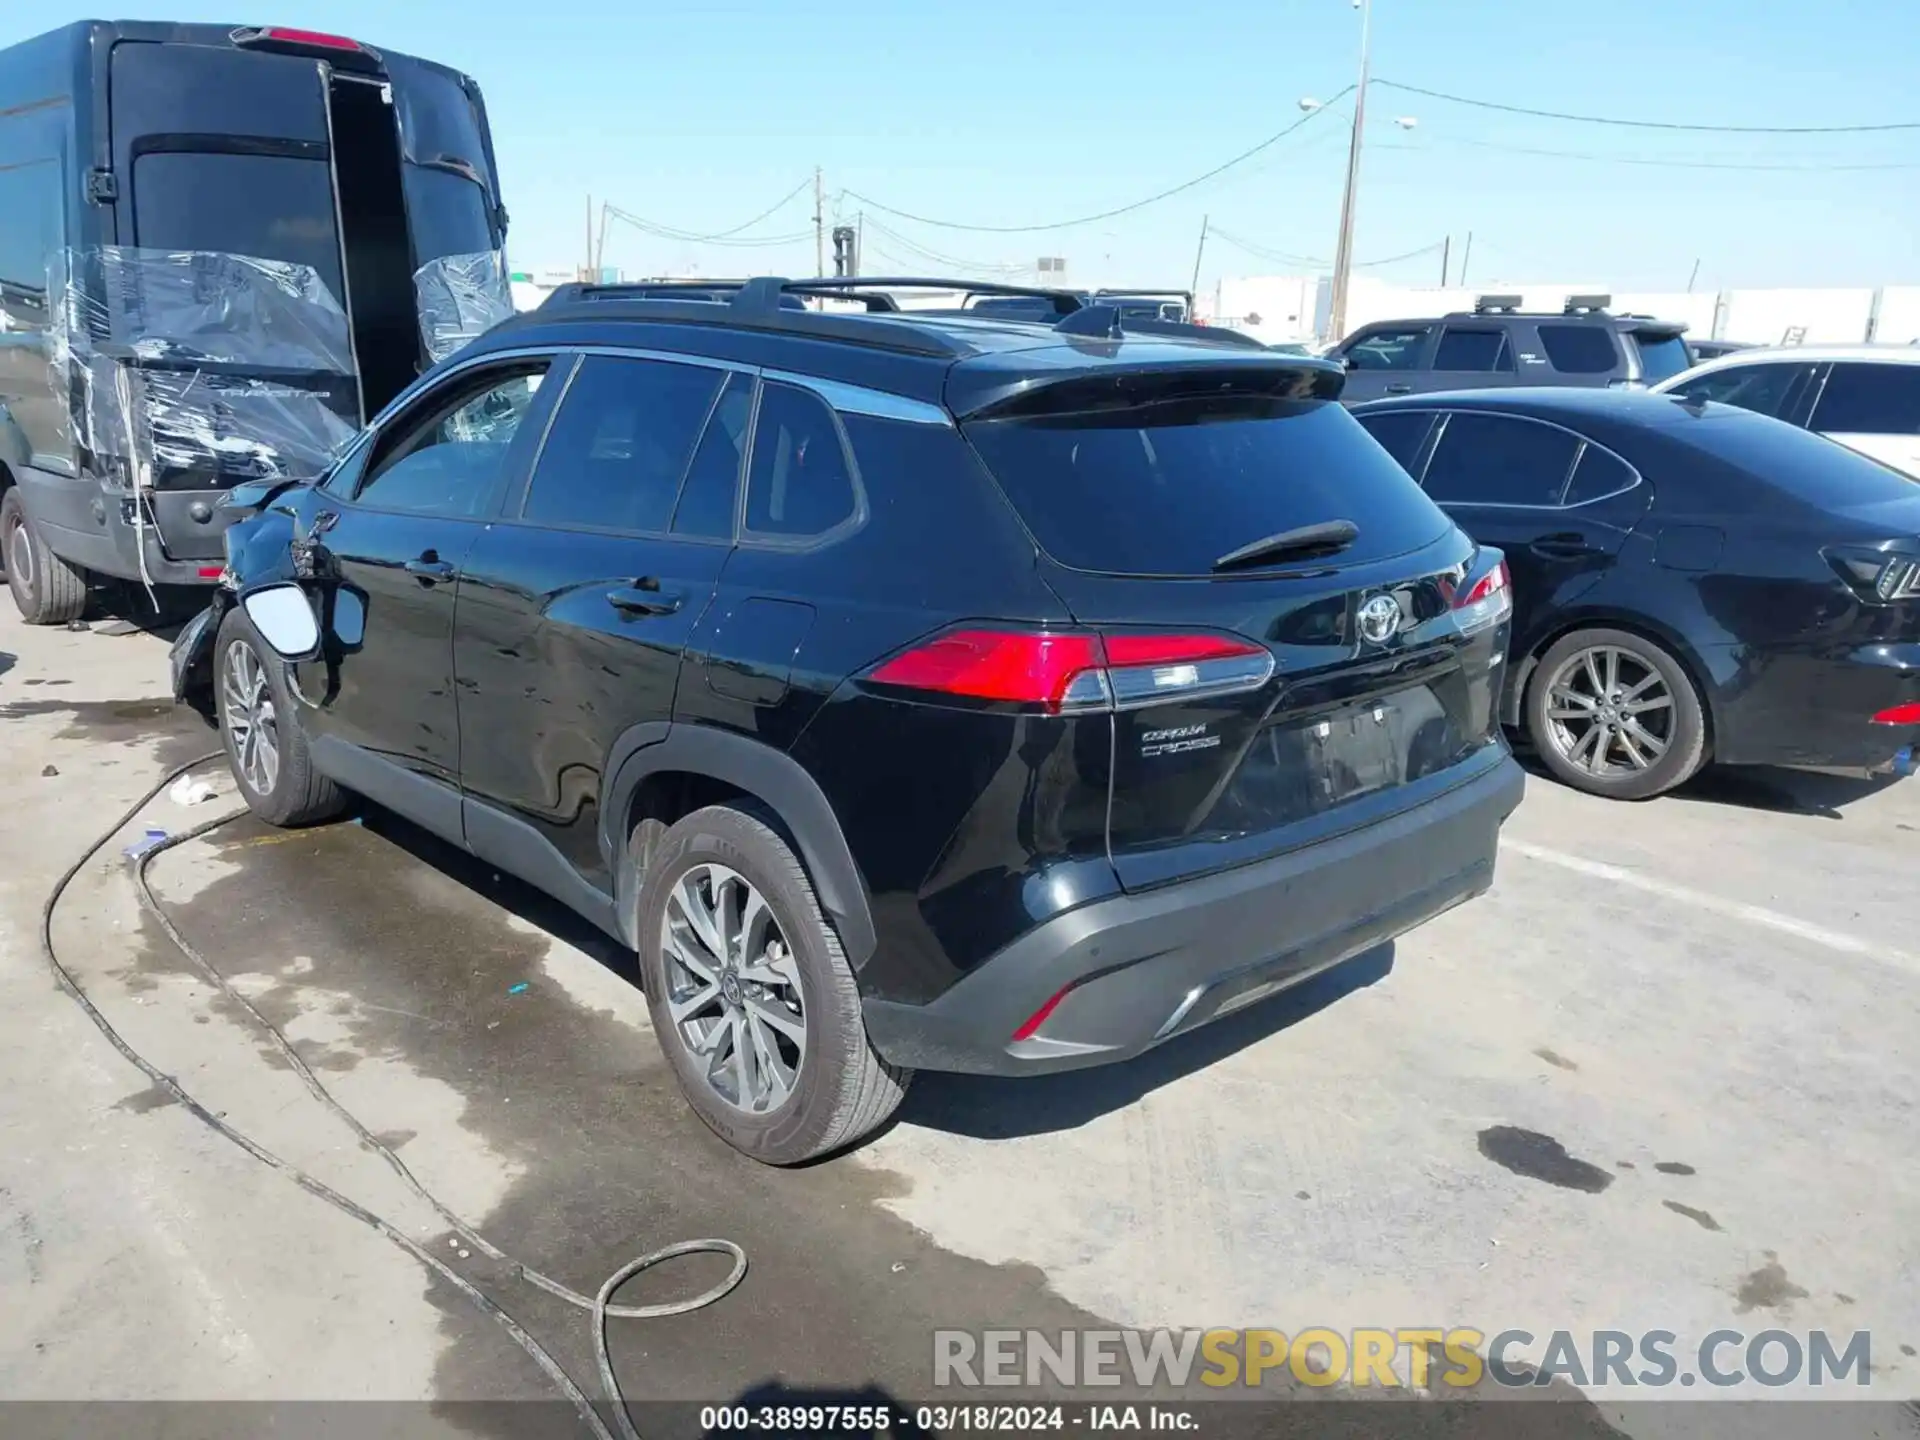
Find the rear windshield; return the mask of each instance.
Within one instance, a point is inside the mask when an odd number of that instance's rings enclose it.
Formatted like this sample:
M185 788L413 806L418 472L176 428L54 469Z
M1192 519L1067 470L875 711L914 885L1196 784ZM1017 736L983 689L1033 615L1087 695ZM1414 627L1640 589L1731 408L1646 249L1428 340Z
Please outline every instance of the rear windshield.
M1439 538L1451 524L1388 453L1336 402L1253 396L1186 396L1131 407L978 421L966 425L966 433L1039 543L1054 560L1073 569L1139 575L1207 575L1217 559L1247 544L1304 525L1344 518L1359 527L1359 537L1336 564L1398 555Z
M1679 334L1641 333L1636 331L1633 337L1640 356L1643 380L1649 385L1658 383L1691 367L1691 357L1684 341Z
M1809 431L1729 406L1672 402L1685 419L1666 431L1682 441L1730 463L1792 495L1822 506L1839 507L1871 504L1920 495L1920 486L1902 473Z

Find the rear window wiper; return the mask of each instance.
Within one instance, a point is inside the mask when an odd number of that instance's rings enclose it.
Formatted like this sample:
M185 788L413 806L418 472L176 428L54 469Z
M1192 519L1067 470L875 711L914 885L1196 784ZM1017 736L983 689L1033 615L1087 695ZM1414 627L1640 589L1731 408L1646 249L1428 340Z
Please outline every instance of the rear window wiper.
M1318 558L1337 553L1352 544L1359 534L1358 526L1347 519L1335 519L1286 530L1235 549L1213 562L1212 569L1217 572L1271 560Z

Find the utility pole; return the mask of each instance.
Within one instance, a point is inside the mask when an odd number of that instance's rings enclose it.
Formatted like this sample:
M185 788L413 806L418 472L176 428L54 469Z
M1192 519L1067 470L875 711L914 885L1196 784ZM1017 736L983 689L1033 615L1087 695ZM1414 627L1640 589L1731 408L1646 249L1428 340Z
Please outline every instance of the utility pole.
M814 222L816 233L816 277L825 278L825 241L822 169L817 165L814 178Z
M1197 293L1199 281L1202 259L1208 232L1210 216L1203 215L1203 221L1200 233L1192 281L1189 289Z
M1473 233L1470 229L1466 235L1462 264L1458 279L1459 286L1465 287L1467 283L1467 269L1470 257Z
M1357 184L1361 154L1369 76L1371 0L1353 0L1362 15L1359 79L1355 93L1354 113L1335 262L1327 340L1338 343L1344 336L1351 267Z
M598 279L594 272L595 220L592 196L589 191L587 198L586 260L582 270L581 279L590 283Z
M1451 237L1449 233L1443 244L1443 255L1442 272L1440 284L1443 290L1447 287L1450 263Z

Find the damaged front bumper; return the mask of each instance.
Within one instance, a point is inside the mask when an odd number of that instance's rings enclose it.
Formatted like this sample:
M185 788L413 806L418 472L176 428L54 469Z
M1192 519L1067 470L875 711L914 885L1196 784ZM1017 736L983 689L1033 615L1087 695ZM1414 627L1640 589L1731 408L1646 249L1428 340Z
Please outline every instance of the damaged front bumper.
M185 703L211 718L213 711L213 656L215 641L230 598L229 593L224 588L216 590L211 603L188 622L172 644L169 659L172 696L177 703Z

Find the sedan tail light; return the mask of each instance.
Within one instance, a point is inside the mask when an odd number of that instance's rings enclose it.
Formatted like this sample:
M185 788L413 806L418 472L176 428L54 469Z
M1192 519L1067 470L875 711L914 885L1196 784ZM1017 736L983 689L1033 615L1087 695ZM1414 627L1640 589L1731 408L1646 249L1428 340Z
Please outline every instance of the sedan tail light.
M1513 608L1510 573L1502 552L1484 547L1470 565L1451 604L1457 621L1463 633L1472 633L1499 623L1510 617Z
M1888 603L1920 597L1920 559L1910 554L1895 554L1873 548L1855 547L1834 547L1823 552L1829 563L1854 592L1869 603Z
M1028 706L1053 714L1133 708L1256 689L1270 678L1275 667L1272 654L1262 646L1235 637L1198 632L1158 633L968 627L944 632L880 664L866 678L875 685L937 695Z

